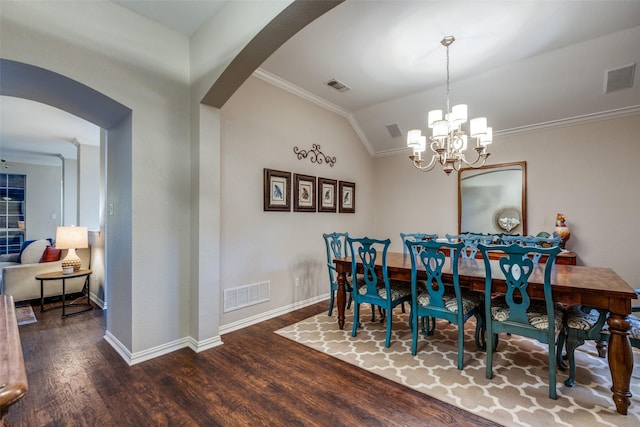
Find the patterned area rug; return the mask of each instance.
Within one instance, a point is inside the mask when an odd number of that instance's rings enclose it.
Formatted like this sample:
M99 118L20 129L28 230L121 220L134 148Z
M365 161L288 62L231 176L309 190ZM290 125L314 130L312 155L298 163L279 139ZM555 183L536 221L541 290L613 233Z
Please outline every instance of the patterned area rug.
M30 304L26 306L16 307L15 310L17 321L18 326L34 323L38 322L32 308Z
M410 356L411 337L406 314L394 313L392 342L389 349L384 348L385 324L370 322L370 312L368 308L362 311L363 326L355 337L351 337L352 311L348 311L345 330L338 330L336 317L322 313L279 330L275 333L433 397L507 426L517 425L540 426L558 425L567 426L640 426L640 351L634 349L634 371L631 380L632 399L628 415L623 416L616 413L610 390L611 382L607 361L598 357L593 341L585 343L575 354L577 365L576 384L572 389L563 385L568 373L559 371L557 377L558 400L548 399L547 353L545 346L527 338L501 335L498 352L494 353L493 380L485 379L485 353L477 350L473 339L474 321L468 322L465 329L465 368L460 372L457 367L456 327L439 319L435 334L428 338L420 337L417 356Z

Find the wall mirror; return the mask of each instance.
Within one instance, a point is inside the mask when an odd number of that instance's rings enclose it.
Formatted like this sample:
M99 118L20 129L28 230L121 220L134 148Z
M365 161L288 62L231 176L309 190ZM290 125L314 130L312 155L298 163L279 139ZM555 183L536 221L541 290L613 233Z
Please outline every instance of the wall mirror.
M514 162L485 166L478 168L461 168L458 173L458 233L483 233L527 234L526 205L526 162Z

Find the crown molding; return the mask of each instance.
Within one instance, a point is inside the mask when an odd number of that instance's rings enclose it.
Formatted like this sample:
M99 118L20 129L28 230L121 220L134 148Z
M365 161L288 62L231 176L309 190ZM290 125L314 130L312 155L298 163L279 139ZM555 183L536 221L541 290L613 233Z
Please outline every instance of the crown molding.
M640 105L636 105L623 108L594 113L562 119L546 122L523 126L515 128L507 129L494 132L494 136L498 136L522 133L541 130L550 129L574 125L588 123L625 117L640 114Z
M405 147L375 152L353 115L348 111L305 90L284 80L277 76L262 69L258 68L252 75L328 110L347 118L358 137L372 158L380 158L407 154L411 151ZM622 108L545 122L502 130L494 131L494 137L551 129L580 124L625 117L640 114L640 104Z

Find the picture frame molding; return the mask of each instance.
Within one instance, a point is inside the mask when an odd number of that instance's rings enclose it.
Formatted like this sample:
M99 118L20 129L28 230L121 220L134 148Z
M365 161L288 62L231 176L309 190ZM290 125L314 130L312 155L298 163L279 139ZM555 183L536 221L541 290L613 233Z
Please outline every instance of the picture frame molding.
M263 207L264 211L278 211L291 212L291 172L277 170L264 168L263 175L263 184L264 188L263 199ZM285 187L284 189L280 188L282 200L272 197L277 192L273 191L274 187L278 182Z
M316 212L316 200L317 198L316 193L317 189L315 176L300 174L296 173L294 176L294 212ZM304 200L301 196L303 191L310 192L307 196L307 200Z
M355 213L355 209L356 185L354 182L343 181L339 181L339 213ZM345 195L349 194L348 198L349 200L345 201Z
M317 190L317 198L318 212L337 213L338 184L337 180L318 177ZM325 203L325 186L327 189L327 191L331 191L330 196L331 200L327 203Z

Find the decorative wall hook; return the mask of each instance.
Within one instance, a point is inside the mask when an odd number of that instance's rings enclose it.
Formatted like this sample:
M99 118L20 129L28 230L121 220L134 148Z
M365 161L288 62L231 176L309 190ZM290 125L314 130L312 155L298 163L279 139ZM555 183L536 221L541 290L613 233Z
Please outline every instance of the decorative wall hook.
M305 159L309 156L312 163L316 163L321 164L325 162L331 166L329 167L333 167L337 160L336 157L330 157L326 155L320 151L321 147L319 144L313 144L311 150L300 150L296 145L293 149L299 160Z

